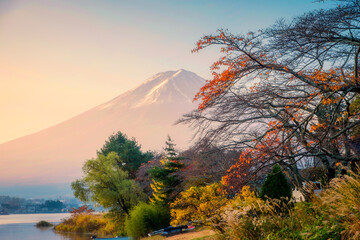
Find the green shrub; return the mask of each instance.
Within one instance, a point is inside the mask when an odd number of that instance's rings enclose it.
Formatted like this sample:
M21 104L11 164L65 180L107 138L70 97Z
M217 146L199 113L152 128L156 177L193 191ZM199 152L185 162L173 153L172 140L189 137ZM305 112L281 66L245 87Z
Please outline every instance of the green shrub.
M163 228L169 226L170 221L170 217L169 210L165 206L149 204L144 203L140 203L131 211L125 223L125 228L128 235L137 240L139 237L146 236L149 232Z
M271 173L268 174L265 182L262 186L260 194L260 198L264 199L268 198L275 199L281 199L285 198L290 199L292 195L292 189L280 167L277 163L273 168L271 172Z

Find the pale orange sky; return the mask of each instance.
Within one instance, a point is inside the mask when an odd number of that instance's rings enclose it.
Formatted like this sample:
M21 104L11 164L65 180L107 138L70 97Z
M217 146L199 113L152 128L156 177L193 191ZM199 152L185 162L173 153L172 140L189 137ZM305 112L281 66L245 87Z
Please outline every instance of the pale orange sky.
M215 1L211 0L187 1L175 1L156 0L152 1L90 0L85 1L43 0L0 0L0 75L1 79L0 98L0 143L35 132L63 121L104 102L138 85L147 78L159 72L184 68L205 77L209 76L208 67L215 59L214 51L209 51L199 54L190 54L195 42L204 34L214 32L221 27L240 32L266 27L280 16L286 17L296 15L320 6L310 0L297 3L290 1L268 1L263 0L253 1Z

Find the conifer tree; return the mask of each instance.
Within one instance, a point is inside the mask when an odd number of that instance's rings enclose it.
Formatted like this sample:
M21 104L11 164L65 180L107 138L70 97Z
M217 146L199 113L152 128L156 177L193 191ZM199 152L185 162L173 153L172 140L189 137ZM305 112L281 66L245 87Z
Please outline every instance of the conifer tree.
M151 187L153 191L153 196L149 199L153 203L168 204L174 199L179 191L179 186L181 182L180 178L175 173L185 166L181 162L182 158L178 156L175 151L175 145L172 139L168 135L168 139L165 143L165 153L163 157L160 161L162 166L158 167L155 167L149 170L149 173L152 179Z
M266 200L266 198L277 199L287 198L290 199L292 195L292 189L281 168L277 163L273 168L271 172L267 176L266 180L262 186L260 194L260 198Z

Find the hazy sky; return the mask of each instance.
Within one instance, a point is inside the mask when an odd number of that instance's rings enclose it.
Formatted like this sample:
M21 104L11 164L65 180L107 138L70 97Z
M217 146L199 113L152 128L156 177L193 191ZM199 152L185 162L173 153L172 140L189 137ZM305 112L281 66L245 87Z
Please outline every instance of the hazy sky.
M196 41L205 34L212 33L219 28L226 28L233 32L241 33L269 26L281 17L288 18L301 14L312 9L327 6L320 3L315 3L311 0L233 0L149 0L145 1L131 0L0 0L0 77L1 81L0 96L0 143L32 133L63 121L106 101L136 86L149 77L159 72L183 68L194 72L205 78L209 76L209 66L215 59L214 51L207 51L196 54L190 53Z

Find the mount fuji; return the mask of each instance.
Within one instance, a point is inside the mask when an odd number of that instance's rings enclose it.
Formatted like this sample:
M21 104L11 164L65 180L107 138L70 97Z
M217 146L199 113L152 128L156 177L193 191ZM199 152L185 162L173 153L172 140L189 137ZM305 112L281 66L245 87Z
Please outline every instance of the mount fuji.
M129 137L134 137L141 145L143 150L161 150L168 134L172 137L179 148L190 146L191 132L188 126L178 125L173 125L182 115L196 108L196 104L192 100L197 91L204 85L205 80L194 73L182 69L177 71L161 72L151 77L139 86L122 94L111 100L77 116L64 122L38 132L0 145L0 186L50 184L69 182L81 177L81 168L85 160L96 157L96 150L100 149L108 137L113 133L120 131L124 133Z

